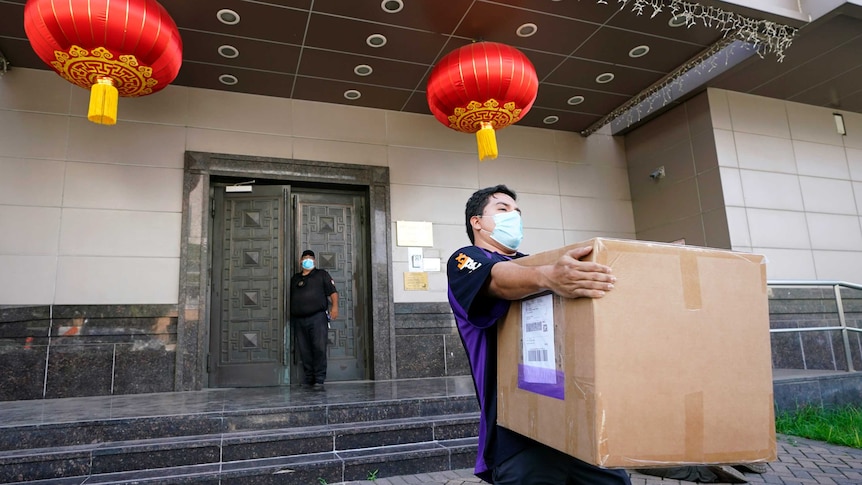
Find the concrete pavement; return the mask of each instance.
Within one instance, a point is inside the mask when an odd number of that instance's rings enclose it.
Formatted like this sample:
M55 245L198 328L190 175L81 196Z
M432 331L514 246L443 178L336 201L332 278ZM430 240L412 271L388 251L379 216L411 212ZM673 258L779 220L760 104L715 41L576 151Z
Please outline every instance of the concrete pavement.
M745 477L754 484L795 485L862 485L862 450L832 445L821 442L784 435L779 435L777 441L778 459L768 464L769 470L763 474L746 473ZM412 485L416 484L439 485L463 485L484 483L473 475L471 468L449 471L391 477L382 477L372 481L368 480L345 482L341 485ZM633 485L684 485L692 482L686 482L649 476L633 472L631 476Z

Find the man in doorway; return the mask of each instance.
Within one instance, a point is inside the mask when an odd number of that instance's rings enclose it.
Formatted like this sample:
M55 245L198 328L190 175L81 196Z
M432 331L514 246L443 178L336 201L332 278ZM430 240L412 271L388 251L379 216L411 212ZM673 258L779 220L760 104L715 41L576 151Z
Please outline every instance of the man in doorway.
M338 294L332 278L326 270L315 268L315 253L308 249L302 252L300 260L301 270L292 276L290 283L290 312L296 344L304 370L303 386L323 391L327 368L327 349L329 321L338 317Z
M475 473L481 478L494 484L552 484L631 485L628 473L623 470L611 470L589 464L523 436L496 425L497 409L497 321L506 314L511 301L547 290L569 298L600 298L613 289L615 280L608 266L579 260L592 250L588 247L571 250L552 265L533 267L521 266L509 261L526 255L517 251L522 238L522 223L515 193L503 185L478 190L466 203L465 218L467 234L472 245L456 250L448 262L449 299L461 338L468 357L480 407L479 442Z

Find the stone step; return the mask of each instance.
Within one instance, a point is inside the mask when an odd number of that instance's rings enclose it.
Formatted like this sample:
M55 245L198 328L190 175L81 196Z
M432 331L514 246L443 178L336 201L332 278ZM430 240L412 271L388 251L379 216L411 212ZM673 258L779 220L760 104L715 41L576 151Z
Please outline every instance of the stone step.
M0 425L0 452L13 450L50 448L189 436L206 436L278 429L294 429L423 417L477 412L476 399L472 396L441 396L410 399L384 400L380 401L305 405L286 405L237 411L228 410L162 415L90 419L80 418L72 421Z
M274 429L260 429L248 431L232 431L191 436L177 436L104 442L97 441L85 444L0 451L0 482L52 479L74 476L93 476L148 473L162 476L158 469L193 469L195 476L210 474L214 465L221 475L226 464L234 464L233 468L241 471L248 461L255 470L268 460L276 460L299 456L334 455L341 461L352 459L385 447L422 446L423 453L440 452L439 444L473 439L475 444L479 416L477 412L387 419ZM390 414L401 414L405 411L390 410ZM262 472L254 471L255 477Z
M422 473L471 467L475 459L477 441L476 437L429 442L382 446L343 451L284 456L181 466L175 466L108 473L98 473L73 475L62 473L51 476L11 478L3 483L18 483L70 485L75 484L156 484L247 484L251 485L286 484L321 484Z

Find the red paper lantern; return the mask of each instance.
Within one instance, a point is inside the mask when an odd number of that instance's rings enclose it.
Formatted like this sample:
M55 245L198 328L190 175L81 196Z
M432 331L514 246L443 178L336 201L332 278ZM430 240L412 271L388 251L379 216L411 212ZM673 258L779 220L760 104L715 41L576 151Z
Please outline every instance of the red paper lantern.
M117 95L128 97L144 96L161 90L177 77L182 61L182 42L176 25L165 9L155 0L27 0L24 12L24 25L26 34L38 56L61 76L72 83L91 90L88 118L95 123L112 125L116 123Z
M490 42L477 42L460 48L446 55L432 70L427 87L427 98L430 109L439 122L455 130L467 133L477 133L480 160L487 157L496 158L498 154L494 132L518 121L529 111L535 101L538 88L538 79L533 65L525 55L511 46Z

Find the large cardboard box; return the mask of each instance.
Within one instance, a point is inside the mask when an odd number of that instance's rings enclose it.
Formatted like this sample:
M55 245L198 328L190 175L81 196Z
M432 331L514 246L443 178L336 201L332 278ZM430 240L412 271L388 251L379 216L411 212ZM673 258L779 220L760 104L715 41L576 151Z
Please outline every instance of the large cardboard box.
M642 468L688 464L737 464L776 460L768 307L765 262L763 256L706 248L598 238L586 242L516 260L523 265L551 264L569 249L591 244L593 253L584 259L610 266L617 279L614 289L601 299L567 299L548 294L514 302L498 332L498 424L590 463L606 467Z

